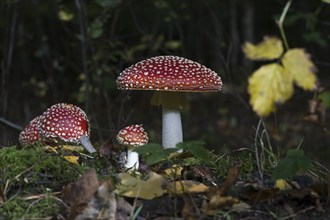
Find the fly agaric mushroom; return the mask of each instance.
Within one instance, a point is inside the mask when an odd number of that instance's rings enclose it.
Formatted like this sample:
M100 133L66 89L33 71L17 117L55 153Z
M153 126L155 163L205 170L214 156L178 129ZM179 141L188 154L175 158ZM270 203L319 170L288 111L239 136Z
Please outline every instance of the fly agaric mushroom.
M216 92L221 90L222 84L221 78L212 70L198 63L185 58L174 56L157 56L139 62L121 72L117 80L117 85L118 89L129 90L154 90L156 91L152 97L151 104L157 106L162 106L162 118L163 122L162 129L162 144L164 148L175 148L177 143L182 142L183 138L180 111L189 108L186 92Z
M42 137L46 139L56 140L57 139L67 142L78 144L79 142L88 152L92 153L96 151L92 145L89 138L89 122L87 117L83 110L78 107L71 104L60 103L52 106L45 111L42 116L40 120L40 126L39 131Z
M123 145L127 147L127 161L125 165L126 168L130 168L135 167L133 168L138 169L139 165L139 158L138 153L133 151L134 148L148 143L148 136L141 125L131 125L122 129L118 132L117 139L118 143Z
M21 132L19 136L19 141L22 146L26 146L31 145L37 142L42 140L42 138L39 133L38 130L40 126L40 120L41 116L39 116L30 121L30 122Z

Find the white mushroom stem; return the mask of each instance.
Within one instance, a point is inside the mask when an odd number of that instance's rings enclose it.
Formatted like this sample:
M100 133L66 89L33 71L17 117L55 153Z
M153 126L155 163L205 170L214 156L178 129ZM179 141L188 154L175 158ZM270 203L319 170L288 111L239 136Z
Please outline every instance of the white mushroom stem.
M137 170L139 166L139 157L138 153L133 151L133 149L128 148L127 155L127 163L126 161L125 167L129 169L135 167L133 168Z
M81 144L89 153L93 153L97 151L96 150L91 143L89 137L85 135L82 135L79 140Z
M173 108L168 108L163 105L162 110L162 124L163 122L162 129L162 146L165 148L175 148L177 144L183 141L183 136L181 120L180 110Z

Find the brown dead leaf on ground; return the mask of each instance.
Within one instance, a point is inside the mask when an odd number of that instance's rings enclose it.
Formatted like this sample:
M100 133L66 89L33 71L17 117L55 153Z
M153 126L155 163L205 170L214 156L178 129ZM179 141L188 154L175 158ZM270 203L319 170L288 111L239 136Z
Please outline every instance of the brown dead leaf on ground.
M114 185L112 184L111 180L106 180L100 184L94 169L90 169L86 174L81 177L74 183L72 183L66 186L63 191L63 201L67 203L68 207L66 211L67 219L71 219L80 220L89 219L124 220L129 219L131 214L133 210L132 206L123 199L119 199L117 201L114 189Z
M254 184L246 184L246 185L242 187L239 191L239 193L240 197L248 201L253 204L259 203L260 202L266 201L270 199L280 191L280 189L276 188L265 188L261 186Z
M205 214L212 216L216 215L217 211L222 207L227 206L234 206L232 205L237 204L241 201L239 199L231 196L227 196L225 195L231 186L235 184L237 180L238 174L239 176L239 171L238 167L234 166L229 169L226 179L224 183L218 187L214 187L212 188L207 192L208 200L207 202L204 202L202 209Z
M69 207L68 213L69 219L75 219L72 217L77 216L78 212L79 213L85 208L87 204L99 187L99 183L95 169L91 169L77 180L75 183L71 183L66 186L63 190L63 200Z
M75 217L75 220L94 219L100 219L115 220L116 218L117 203L116 198L114 192L114 188L111 182L109 180L102 183L98 188L96 192L92 198L89 201L87 205L78 216Z

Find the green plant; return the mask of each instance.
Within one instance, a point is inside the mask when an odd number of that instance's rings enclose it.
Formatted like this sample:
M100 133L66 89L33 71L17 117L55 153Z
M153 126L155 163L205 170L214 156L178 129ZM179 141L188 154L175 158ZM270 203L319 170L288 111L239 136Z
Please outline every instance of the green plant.
M311 164L311 160L306 156L304 154L303 150L297 149L292 149L287 152L287 153L286 157L278 162L277 166L274 169L272 174L272 178L273 180L290 178L291 177L295 175L300 171L306 171L310 168Z
M144 145L135 149L134 151L135 151L141 155L143 155L146 157L146 161L148 165L153 165L162 161L174 158L180 154L176 154L177 150L180 149L186 150L192 154L196 159L203 161L208 161L210 158L210 154L208 150L204 148L205 142L201 141L188 141L186 142L178 143L175 148L171 148L163 149L163 148L160 144L152 143Z

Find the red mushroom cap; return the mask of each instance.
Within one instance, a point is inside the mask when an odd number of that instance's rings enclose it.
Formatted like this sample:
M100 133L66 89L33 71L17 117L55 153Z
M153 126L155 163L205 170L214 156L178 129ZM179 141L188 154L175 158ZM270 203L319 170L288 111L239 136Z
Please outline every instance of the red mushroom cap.
M130 125L120 130L117 136L117 141L121 144L128 146L137 147L148 143L148 136L146 132L144 130L142 126L143 125Z
M212 70L198 63L185 58L174 56L157 56L139 62L124 70L117 79L117 83L118 89L143 90L175 91L190 92L201 92L220 91L222 84L221 78Z
M40 126L40 122L41 116L39 116L30 121L30 122L22 131L19 136L19 141L21 145L30 145L34 144L34 143L42 140L42 138L40 135L38 130Z
M89 137L89 122L87 117L83 110L78 107L71 104L61 103L53 105L44 112L40 121L40 131L42 136L46 138L58 138L66 142L79 143L80 139L83 135Z

